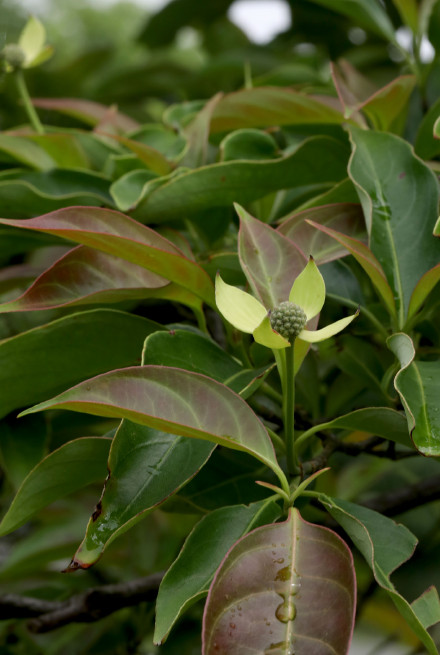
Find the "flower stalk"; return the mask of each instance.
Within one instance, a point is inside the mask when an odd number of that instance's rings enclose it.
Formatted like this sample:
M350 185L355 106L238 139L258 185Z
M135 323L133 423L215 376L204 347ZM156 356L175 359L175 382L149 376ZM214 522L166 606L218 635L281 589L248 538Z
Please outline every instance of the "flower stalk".
M297 474L298 470L298 461L295 443L295 387L294 364L294 346L293 344L285 350L286 360L286 380L285 389L283 393L284 399L284 422L286 449L287 464L288 470L291 475Z
M44 134L45 131L36 111L31 101L23 73L22 69L16 69L13 73L18 92L22 101L30 122L34 130L39 134Z

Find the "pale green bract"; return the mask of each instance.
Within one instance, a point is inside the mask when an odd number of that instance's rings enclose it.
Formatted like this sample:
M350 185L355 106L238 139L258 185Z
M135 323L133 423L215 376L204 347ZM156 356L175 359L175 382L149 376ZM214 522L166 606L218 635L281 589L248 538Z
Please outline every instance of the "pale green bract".
M30 68L38 65L50 58L53 53L53 48L45 43L46 39L46 32L44 27L40 21L32 15L28 20L19 37L18 43L6 45L3 51L4 64L6 72L10 72L17 68ZM15 47L16 51L14 59L9 61L8 55L11 51L11 47Z
M216 280L216 303L220 312L226 320L239 330L253 335L256 342L272 349L281 349L289 347L291 343L270 326L270 308L265 308L263 304L251 295L239 289L224 282L218 273ZM308 321L317 316L323 307L325 299L325 284L322 276L311 256L309 261L303 270L293 283L288 300L302 308L306 315ZM302 329L296 338L309 343L319 342L331 337L343 330L358 315L359 310L353 315L339 320L319 330Z

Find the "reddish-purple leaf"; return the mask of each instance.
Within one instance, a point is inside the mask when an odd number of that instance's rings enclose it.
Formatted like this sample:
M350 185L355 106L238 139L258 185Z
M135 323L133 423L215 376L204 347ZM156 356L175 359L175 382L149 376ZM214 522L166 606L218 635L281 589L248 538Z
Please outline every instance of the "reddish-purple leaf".
M356 584L351 553L340 537L330 530L304 521L297 510L293 508L286 522L258 528L241 539L231 548L222 563L211 586L205 609L203 628L203 655L246 655L252 653L274 655L345 655L349 648L354 622Z
M388 309L392 316L396 316L396 308L392 290L388 283L382 268L380 264L369 248L362 242L325 226L316 223L312 221L308 221L310 225L327 234L336 240L352 254L366 272Z
M124 114L116 111L112 108L93 101L69 98L33 98L32 102L34 106L46 109L58 111L83 121L88 124L93 126L99 123L103 123L110 118L112 125L123 131L129 131L137 129L140 124Z
M412 318L421 306L431 292L440 280L440 264L439 264L426 272L419 280L411 296L408 309L408 320Z
M343 61L332 67L333 80L341 102L345 109L345 116L349 117L361 110L370 120L376 129L386 131L395 131L400 132L402 121L405 117L405 110L417 79L412 75L408 75L397 77L388 84L377 90L373 90L366 79L347 62Z
M169 280L177 283L209 304L214 305L214 293L212 281L204 270L195 262L187 257L172 243L151 229L117 211L92 207L69 207L27 220L0 219L0 223L16 227L41 231L63 237L118 257L143 267Z
M334 109L327 104L304 94L287 88L273 87L256 87L249 89L245 89L228 94L221 98L214 109L211 122L211 133L222 132L235 129L253 127L264 127L268 125L309 124L324 123L340 124L345 121L341 112Z
M307 259L294 243L277 231L261 221L254 218L240 206L236 205L236 209L240 219L239 246L239 255L242 268L254 293L261 301L269 309L288 299L293 282L306 265Z
M323 232L318 231L306 222L306 218L318 224L333 228L346 235L362 240L367 239L367 235L362 211L359 204L349 203L337 203L308 209L297 213L279 226L278 231L296 244L306 256L312 255L318 265L335 260L348 254L347 249L333 238Z
M78 246L63 256L37 278L31 286L18 298L0 305L0 313L18 311L43 310L67 305L115 302L127 299L147 298L150 290L168 286L170 281L135 264L85 246Z
M249 453L267 465L278 474L284 476L278 465L272 443L266 430L261 422L243 399L224 385L205 376L177 368L161 366L141 366L116 370L85 381L51 399L26 410L22 415L52 408L73 410L108 417L126 418L134 422L173 434L211 441L224 446Z

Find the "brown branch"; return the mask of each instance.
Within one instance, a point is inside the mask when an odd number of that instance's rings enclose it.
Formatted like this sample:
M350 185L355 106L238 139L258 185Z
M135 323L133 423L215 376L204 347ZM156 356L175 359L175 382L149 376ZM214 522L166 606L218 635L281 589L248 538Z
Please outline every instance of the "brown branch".
M161 572L139 579L123 583L108 585L89 589L82 593L74 595L66 601L49 601L9 594L0 597L0 618L4 620L14 618L32 618L27 625L32 632L40 633L47 632L73 622L84 623L97 621L120 609L138 604L142 602L155 600L160 583L165 573Z
M384 492L368 501L364 501L363 505L369 508L388 516L394 516L399 514L440 499L440 475L436 475L429 478L420 480L416 483L385 493Z
M328 461L334 452L340 452L354 457L365 454L381 458L387 458L393 460L397 460L417 456L417 452L412 450L396 451L393 442L389 443L386 449L381 449L377 448L387 442L383 438L375 436L369 438L359 443L347 443L331 434L318 434L324 445L322 451L314 458L306 462L302 463L302 473L309 475L327 466Z

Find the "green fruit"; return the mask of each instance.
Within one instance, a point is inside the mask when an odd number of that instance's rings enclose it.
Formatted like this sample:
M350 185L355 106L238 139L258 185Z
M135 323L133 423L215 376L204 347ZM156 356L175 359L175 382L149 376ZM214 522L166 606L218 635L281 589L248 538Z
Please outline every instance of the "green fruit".
M271 311L270 318L271 327L284 337L290 341L293 341L303 329L307 321L307 317L304 311L300 306L288 301L285 301Z

